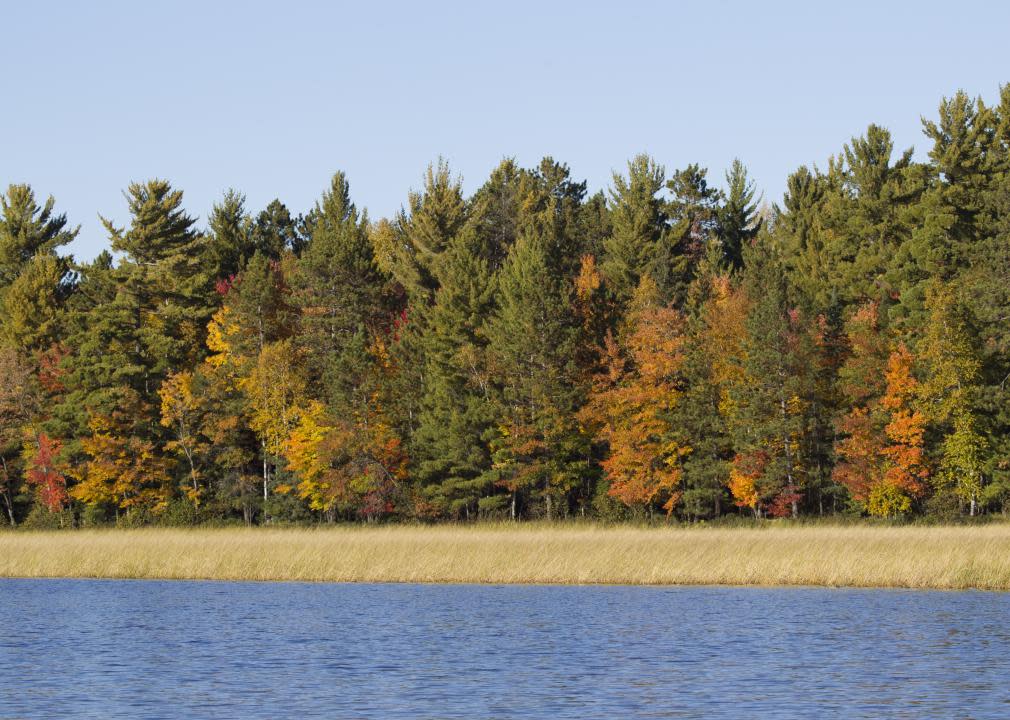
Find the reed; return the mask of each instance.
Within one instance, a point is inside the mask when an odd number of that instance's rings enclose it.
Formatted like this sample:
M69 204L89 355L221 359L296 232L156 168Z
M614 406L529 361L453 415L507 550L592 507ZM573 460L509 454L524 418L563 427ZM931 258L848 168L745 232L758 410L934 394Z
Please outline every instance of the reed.
M59 577L444 583L801 585L1010 590L1010 525L925 527L793 526L758 528L659 528L510 525L506 526L399 526L304 529L159 529L0 533L0 577Z

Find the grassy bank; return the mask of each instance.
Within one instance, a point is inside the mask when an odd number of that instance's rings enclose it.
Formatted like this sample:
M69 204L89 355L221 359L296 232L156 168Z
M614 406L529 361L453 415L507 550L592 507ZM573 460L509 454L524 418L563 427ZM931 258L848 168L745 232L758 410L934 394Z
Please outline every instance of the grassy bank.
M321 529L162 529L0 533L0 577L74 577L454 583L559 583L803 585L1010 589L1010 525L969 527L810 527L794 526L759 528L610 528L586 526L348 527Z

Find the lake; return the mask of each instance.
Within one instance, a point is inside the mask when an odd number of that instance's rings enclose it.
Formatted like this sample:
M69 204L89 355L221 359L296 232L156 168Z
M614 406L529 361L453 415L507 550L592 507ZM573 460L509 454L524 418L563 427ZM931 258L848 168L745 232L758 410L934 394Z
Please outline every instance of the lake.
M359 585L145 581L0 580L0 718L667 718L690 717L1010 717L1010 593L816 589Z

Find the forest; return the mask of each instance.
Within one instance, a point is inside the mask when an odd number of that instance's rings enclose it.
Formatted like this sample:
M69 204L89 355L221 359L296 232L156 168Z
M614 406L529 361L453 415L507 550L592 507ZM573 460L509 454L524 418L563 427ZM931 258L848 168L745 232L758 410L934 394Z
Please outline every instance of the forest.
M924 121L925 159L895 148L888 130L873 124L824 162L794 171L780 204L764 202L741 161L718 179L696 164L670 172L647 154L635 157L596 194L550 156L528 169L506 158L470 197L444 160L431 165L396 216L375 220L355 206L348 178L338 171L313 207L297 215L277 199L258 211L236 189L225 192L202 226L185 208L182 191L161 178L130 184L125 192L131 217L123 228L104 220L110 247L91 262L77 262L65 249L79 232L54 201L25 184L11 184L0 197L0 499L4 522L31 527L219 523L415 522L586 518L694 522L732 516L751 518L830 516L955 519L1010 511L1010 84L992 105L958 91Z

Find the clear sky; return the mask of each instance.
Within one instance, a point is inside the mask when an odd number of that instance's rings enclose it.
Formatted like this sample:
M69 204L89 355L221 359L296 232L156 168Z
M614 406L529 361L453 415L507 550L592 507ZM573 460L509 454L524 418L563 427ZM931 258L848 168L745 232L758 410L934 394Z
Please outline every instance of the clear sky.
M186 207L204 222L212 205L229 186L244 192L253 211L279 196L295 214L309 209L337 168L347 172L355 202L376 217L392 214L404 203L407 189L419 186L425 166L442 154L472 192L505 155L531 166L547 153L569 164L574 175L599 190L636 152L647 151L670 169L698 161L718 180L735 155L745 162L768 200L779 201L787 175L801 164L820 164L873 121L892 129L897 145L925 151L919 116L933 117L939 99L960 88L993 102L1000 84L1010 81L1010 3L996 2L584 2L277 2L69 2L1 3L0 183L29 182L83 228L73 251L81 258L93 257L108 242L96 214L124 223L128 218L121 190L131 181L163 176L185 191Z

